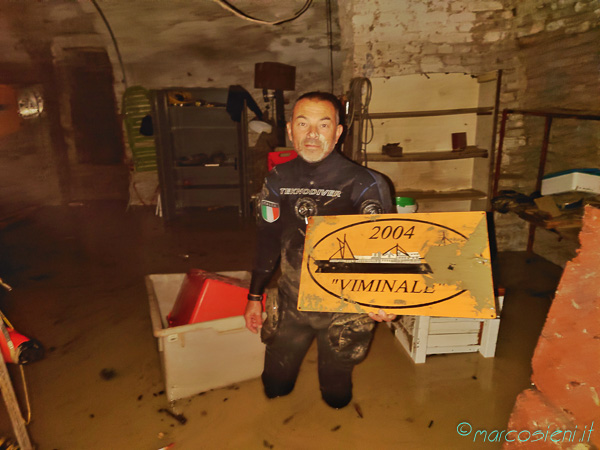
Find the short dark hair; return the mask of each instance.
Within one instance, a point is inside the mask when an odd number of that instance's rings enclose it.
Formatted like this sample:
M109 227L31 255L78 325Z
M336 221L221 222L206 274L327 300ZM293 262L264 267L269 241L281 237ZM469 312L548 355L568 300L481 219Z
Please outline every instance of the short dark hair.
M334 108L336 113L336 117L338 124L341 123L342 111L342 107L341 103L337 97L331 93L318 91L312 91L304 94L299 97L294 104L294 109L298 102L305 99L317 101L322 101L329 102Z

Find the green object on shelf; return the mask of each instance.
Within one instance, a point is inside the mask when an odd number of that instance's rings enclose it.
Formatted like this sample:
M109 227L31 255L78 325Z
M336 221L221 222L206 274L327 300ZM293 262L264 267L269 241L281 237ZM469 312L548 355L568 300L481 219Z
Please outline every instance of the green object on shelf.
M413 213L417 211L417 205L415 199L411 197L395 197L396 212L401 213Z
M122 110L123 108L123 117L129 145L132 155L134 167L136 172L151 171L157 171L157 161L155 141L153 136L147 136L140 133L140 128L144 117L149 116L152 110L148 92L146 89L141 86L128 87L123 95Z
M414 205L415 203L415 199L410 197L395 197L395 202L396 206L407 206Z

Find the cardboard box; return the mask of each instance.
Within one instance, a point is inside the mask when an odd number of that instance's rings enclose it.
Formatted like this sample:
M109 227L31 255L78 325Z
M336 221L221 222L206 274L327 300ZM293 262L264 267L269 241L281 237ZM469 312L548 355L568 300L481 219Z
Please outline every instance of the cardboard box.
M172 308L185 276L182 272L175 274L155 274L146 276L146 285L148 294L153 333L157 340L167 399L172 402L176 400L257 377L262 373L264 361L264 347L259 336L246 329L243 316L238 316L168 328L167 317ZM249 272L222 272L221 275L245 279L250 277Z
M542 180L541 191L541 195L548 195L566 192L575 191L587 192L596 194L600 194L600 169L573 169L546 175Z

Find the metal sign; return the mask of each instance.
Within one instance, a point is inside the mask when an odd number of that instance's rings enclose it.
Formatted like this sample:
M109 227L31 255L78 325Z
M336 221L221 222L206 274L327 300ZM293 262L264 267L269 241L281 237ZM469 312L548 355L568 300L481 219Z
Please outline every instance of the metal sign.
M355 313L375 312L381 309L392 314L477 318L491 319L496 317L486 216L484 211L469 212L366 215L318 216L309 217L304 248L298 310Z

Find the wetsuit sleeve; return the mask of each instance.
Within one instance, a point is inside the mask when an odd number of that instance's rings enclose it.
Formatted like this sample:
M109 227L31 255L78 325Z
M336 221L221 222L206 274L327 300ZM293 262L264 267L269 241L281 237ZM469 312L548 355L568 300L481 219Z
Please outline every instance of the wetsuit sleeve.
M356 192L357 198L356 202L360 207L360 214L379 213L395 213L391 195L391 183L380 174L369 169L370 179L366 185L360 185L361 192ZM380 205L380 209L370 204L370 201L374 201L376 205Z
M275 182L266 179L260 196L257 229L257 242L255 253L250 290L251 294L261 295L269 282L276 268L279 261L281 250L281 238L282 230L281 209L279 193Z

